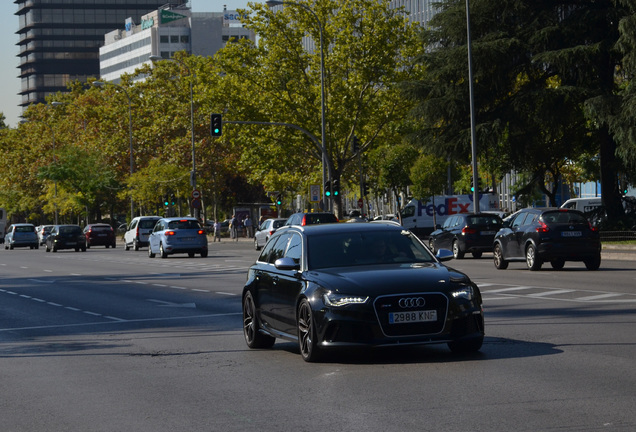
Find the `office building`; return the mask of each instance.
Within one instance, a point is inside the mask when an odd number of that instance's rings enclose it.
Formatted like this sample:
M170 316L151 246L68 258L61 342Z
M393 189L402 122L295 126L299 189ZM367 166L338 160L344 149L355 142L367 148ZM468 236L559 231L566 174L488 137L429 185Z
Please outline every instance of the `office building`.
M174 6L185 5L187 0L66 0L62 1L40 0L15 0L19 25L20 68L22 107L35 103L43 103L48 94L67 91L67 83L74 81L86 81L88 77L98 77L100 73L99 58L99 49L104 43L104 35L114 29L119 27L129 18L135 22L139 22L142 16L168 3Z
M129 20L120 24L119 28L106 34L104 40L104 45L100 49L100 75L102 80L119 83L121 75L125 73L132 73L143 64L150 62L150 56L159 56L166 59L172 58L175 52L183 51L200 56L212 56L228 42L244 38L255 40L255 34L241 25L236 11L193 13L186 7L166 6L142 16L140 22L136 23Z

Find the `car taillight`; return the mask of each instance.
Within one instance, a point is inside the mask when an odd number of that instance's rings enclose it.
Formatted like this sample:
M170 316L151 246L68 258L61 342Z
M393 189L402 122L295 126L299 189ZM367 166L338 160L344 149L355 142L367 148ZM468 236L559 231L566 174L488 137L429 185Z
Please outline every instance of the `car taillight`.
M205 233L205 231L203 230L199 230L198 233L200 235L204 235Z
M469 227L464 227L462 230L462 234L476 234L477 232L477 230L473 228Z
M306 224L306 215L303 215L303 218L301 222L301 226L305 226Z
M139 226L136 227L136 233L135 235L138 239L139 235Z
M598 227L593 226L591 223L591 222L588 221L588 225L589 225L591 231L594 232L598 232Z
M171 236L176 235L176 232L174 231L166 231L165 234L167 236Z
M538 222L539 226L535 230L539 233L545 233L549 231L549 229L547 225L542 221L539 220Z
M277 230L273 229L269 231L269 234L270 236Z

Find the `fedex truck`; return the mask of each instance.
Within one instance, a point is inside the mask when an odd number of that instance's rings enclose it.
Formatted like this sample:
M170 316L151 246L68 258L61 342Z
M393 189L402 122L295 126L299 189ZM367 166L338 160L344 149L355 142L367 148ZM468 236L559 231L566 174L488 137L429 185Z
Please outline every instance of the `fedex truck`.
M434 230L436 225L441 225L449 217L456 214L467 213L473 213L473 194L467 194L465 195L442 195L430 197L427 201L415 199L411 200L400 212L401 222L403 226L414 233L421 238L425 238ZM479 211L501 213L497 194L487 193L479 194Z

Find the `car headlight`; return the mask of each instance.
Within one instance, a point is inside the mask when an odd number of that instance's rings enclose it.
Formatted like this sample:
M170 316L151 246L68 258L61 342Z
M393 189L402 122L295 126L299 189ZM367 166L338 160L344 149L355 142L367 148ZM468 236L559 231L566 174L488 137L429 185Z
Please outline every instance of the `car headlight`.
M469 300L469 301L473 299L473 288L470 286L465 286L460 289L450 292L454 299L455 298L460 298L464 299Z
M355 304L364 304L369 298L368 296L364 297L358 296L354 296L343 294L329 292L322 295L325 304L329 306L336 307L340 307Z

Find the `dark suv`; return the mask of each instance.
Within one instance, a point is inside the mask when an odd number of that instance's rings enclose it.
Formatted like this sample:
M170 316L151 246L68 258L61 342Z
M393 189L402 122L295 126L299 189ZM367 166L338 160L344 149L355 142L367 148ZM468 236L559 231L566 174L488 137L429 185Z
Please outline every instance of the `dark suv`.
M339 221L336 216L332 213L328 212L315 212L309 213L300 212L291 215L286 221L285 225L299 225L303 226L316 224L333 223L338 223Z
M85 242L86 247L90 248L91 246L102 245L107 248L109 247L116 248L116 240L113 228L107 224L89 224L84 228Z
M62 249L73 249L77 252L81 249L84 253L86 250L85 237L81 227L77 225L55 225L51 231L45 242L46 252L54 251L55 252Z
M503 224L501 218L497 214L485 213L480 213L476 214L459 214L448 217L442 226L438 225L436 230L432 232L429 238L429 247L434 251L441 249L452 249L455 259L462 259L467 252L472 254L473 258L480 258L483 252L491 252L495 235L501 228Z
M502 229L495 236L493 247L494 264L497 269L507 269L509 261L525 261L530 270L539 270L544 262L549 261L554 269L558 270L563 268L565 261L583 261L588 270L596 270L600 267L601 257L601 244L598 230L594 228L580 211L568 209L548 208L527 208L520 211L507 218Z

